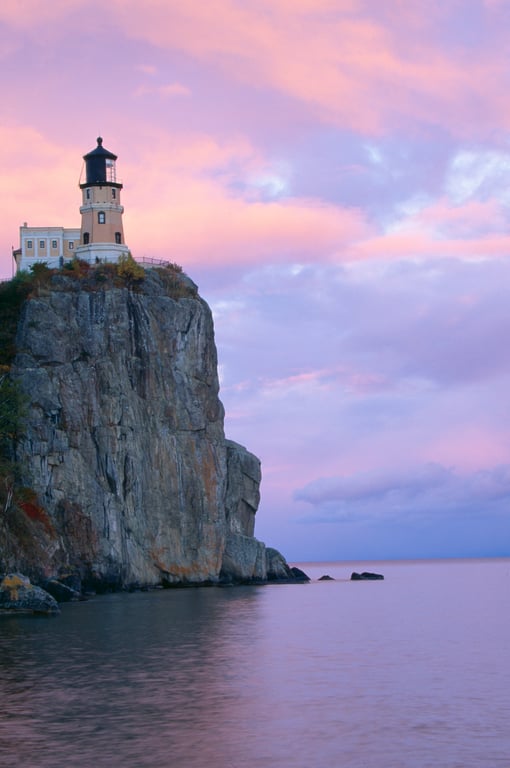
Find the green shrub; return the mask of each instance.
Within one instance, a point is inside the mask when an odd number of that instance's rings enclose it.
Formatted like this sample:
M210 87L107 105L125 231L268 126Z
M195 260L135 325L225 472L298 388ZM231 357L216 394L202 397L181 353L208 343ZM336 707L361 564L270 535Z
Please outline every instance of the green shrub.
M197 292L190 285L185 282L183 271L180 265L173 263L169 263L162 267L155 268L169 296L174 299L195 297Z
M81 278L86 277L90 273L91 269L90 263L84 260L74 257L73 259L64 263L62 271L68 276L76 277Z
M117 275L129 283L143 280L145 276L145 269L135 261L130 252L123 254L119 257L117 264Z
M22 419L25 411L25 399L21 392L17 383L10 378L9 372L7 367L4 365L0 371L0 457L7 459L12 458L14 443L18 436Z
M30 266L30 272L36 282L40 284L48 282L54 272L55 271L49 268L47 262L37 262Z
M12 280L0 284L0 366L10 366L15 354L15 339L22 305L33 286L32 277L26 272L20 272Z

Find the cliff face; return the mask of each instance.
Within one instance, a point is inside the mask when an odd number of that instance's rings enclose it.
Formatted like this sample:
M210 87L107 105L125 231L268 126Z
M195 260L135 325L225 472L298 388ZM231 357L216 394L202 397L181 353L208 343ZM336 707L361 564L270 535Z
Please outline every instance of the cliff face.
M23 566L38 578L72 576L86 586L100 588L138 584L215 582L221 579L266 579L267 571L265 546L253 538L255 513L259 502L260 461L237 443L224 440L223 408L218 395L217 360L211 312L188 279L182 276L179 296L173 298L161 274L151 270L137 288L88 286L72 279L55 275L49 287L25 303L16 338L17 355L11 372L29 401L25 432L16 449L24 483L37 494L27 507L32 542L36 531L37 547L10 546L4 553L4 568Z

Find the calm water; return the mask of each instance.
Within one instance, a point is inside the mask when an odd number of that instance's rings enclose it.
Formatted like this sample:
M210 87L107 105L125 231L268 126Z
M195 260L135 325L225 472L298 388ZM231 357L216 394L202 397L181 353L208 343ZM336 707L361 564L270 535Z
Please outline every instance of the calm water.
M315 579L327 572L337 581L295 585L162 591L98 597L86 603L64 605L58 618L0 617L0 766L11 768L101 768L105 766L176 768L478 768L510 767L510 560L473 561L301 565ZM351 570L377 570L387 577L381 582L348 582Z

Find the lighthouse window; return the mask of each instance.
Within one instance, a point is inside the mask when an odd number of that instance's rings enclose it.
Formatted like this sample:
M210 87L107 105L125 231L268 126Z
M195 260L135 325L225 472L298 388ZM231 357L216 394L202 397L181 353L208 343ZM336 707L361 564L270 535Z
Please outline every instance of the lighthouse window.
M106 167L106 177L107 181L115 183L116 179L115 162L110 159L106 159L105 165Z
M84 245L90 244L89 243L90 237L89 232L84 232L83 239L83 241Z
M90 189L86 189L86 199L89 200L90 198Z
M100 224L104 224L105 222L105 213L101 211L99 212L98 213L98 223Z
M118 244L122 243L121 242L121 233L119 232L115 232L115 242Z
M113 188L112 191L112 199L116 199L116 189Z

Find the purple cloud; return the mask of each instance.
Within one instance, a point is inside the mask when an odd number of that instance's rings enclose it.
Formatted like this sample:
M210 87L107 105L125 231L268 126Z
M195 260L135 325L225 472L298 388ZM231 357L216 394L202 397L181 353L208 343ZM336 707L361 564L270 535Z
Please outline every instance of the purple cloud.
M510 523L510 465L499 466L492 469L462 474L453 469L437 464L430 463L417 467L374 471L342 477L319 478L295 492L295 499L311 503L328 522L335 520L340 521L345 517L355 517L359 514L381 519L395 517L406 518L427 515L463 514L473 512L483 515L496 509L506 512Z

